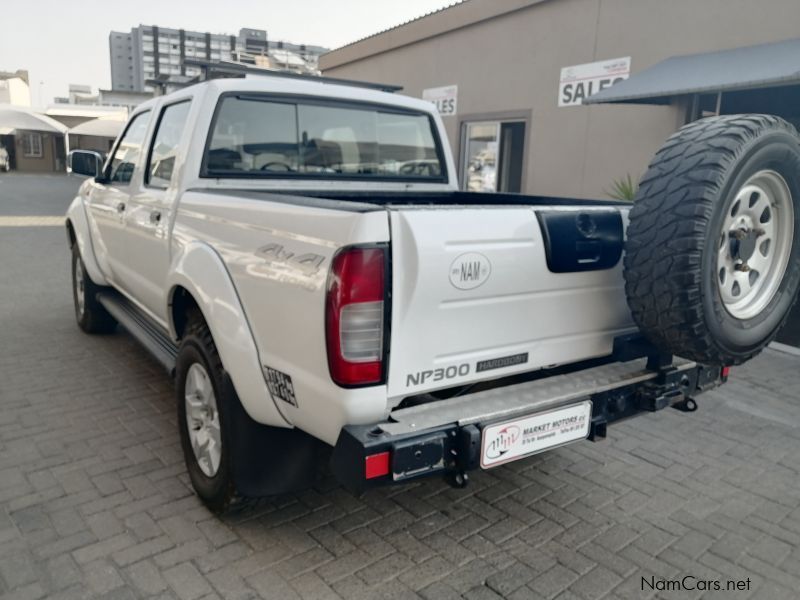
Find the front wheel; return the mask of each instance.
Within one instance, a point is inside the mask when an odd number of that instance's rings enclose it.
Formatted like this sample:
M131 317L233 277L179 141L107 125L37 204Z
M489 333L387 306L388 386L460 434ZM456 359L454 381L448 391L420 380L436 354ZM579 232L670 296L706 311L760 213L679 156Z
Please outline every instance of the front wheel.
M93 334L100 333L108 333L113 332L117 324L115 319L111 316L97 299L97 294L103 289L92 281L85 268L77 243L72 246L72 286L74 307L77 324L84 332Z

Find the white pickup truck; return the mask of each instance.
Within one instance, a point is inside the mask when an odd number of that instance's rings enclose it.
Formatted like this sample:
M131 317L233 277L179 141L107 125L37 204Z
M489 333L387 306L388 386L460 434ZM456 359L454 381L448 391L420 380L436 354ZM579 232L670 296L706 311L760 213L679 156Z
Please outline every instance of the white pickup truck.
M800 250L797 209L800 146L793 129L775 117L724 117L692 123L668 140L644 178L632 211L626 203L459 191L458 176L441 121L432 104L401 95L319 81L268 77L209 81L141 104L134 112L106 160L88 151L70 153L71 172L88 176L67 213L76 319L84 332L105 334L121 324L174 375L180 434L189 474L199 496L213 510L224 511L238 498L275 494L309 484L325 460L342 483L356 491L438 473L463 486L470 468L489 468L570 442L605 437L607 423L668 406L695 409L694 396L726 379L728 366L747 360L774 337L797 294Z

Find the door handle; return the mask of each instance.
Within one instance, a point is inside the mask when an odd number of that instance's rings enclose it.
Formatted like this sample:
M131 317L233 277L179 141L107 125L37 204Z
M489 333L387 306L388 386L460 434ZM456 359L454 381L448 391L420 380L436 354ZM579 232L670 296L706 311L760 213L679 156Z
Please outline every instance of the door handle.
M116 208L117 212L121 213L125 211L126 205L124 202L119 202Z
M161 217L161 212L157 210L151 212L149 218L151 224L156 224L160 223Z

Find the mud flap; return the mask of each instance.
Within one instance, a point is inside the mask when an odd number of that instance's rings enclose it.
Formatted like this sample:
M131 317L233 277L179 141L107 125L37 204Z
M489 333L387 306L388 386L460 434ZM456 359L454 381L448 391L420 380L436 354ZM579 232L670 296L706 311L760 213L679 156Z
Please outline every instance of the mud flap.
M230 444L233 476L239 493L247 497L257 497L281 494L300 490L312 486L317 480L322 471L320 467L327 464L331 447L298 429L281 428L260 424L251 418L238 401L225 408ZM225 375L225 385L233 387L230 377Z

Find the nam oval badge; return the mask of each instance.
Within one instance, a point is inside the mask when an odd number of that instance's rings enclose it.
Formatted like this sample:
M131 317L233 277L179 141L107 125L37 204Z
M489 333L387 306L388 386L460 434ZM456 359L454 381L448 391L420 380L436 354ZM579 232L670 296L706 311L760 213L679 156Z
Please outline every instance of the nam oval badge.
M476 288L484 284L488 279L491 273L491 264L487 257L478 253L471 252L460 255L452 262L449 273L449 278L451 283L455 288L463 290L468 290Z

